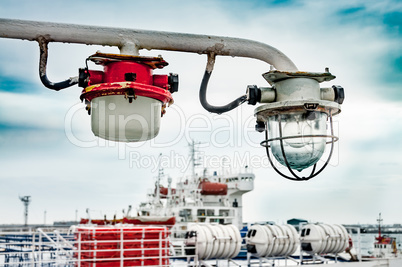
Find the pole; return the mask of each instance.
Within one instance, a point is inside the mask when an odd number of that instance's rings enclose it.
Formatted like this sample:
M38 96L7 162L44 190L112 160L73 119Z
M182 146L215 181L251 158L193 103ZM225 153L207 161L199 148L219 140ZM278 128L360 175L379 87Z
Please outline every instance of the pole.
M24 206L24 226L27 226L28 224L28 207L30 203L31 199L30 200L31 196L22 196L24 197L19 197L22 202L23 202Z
M380 242L382 241L381 237L382 239L381 228L381 223L383 220L381 217L381 213L379 213L379 218L377 220L379 225L378 226L378 241Z
M69 24L8 19L0 19L0 37L26 40L37 41L39 37L44 37L50 42L76 43L80 44L110 46L117 46L122 54L134 55L138 55L140 49L152 49L194 53L201 54L211 54L225 56L254 58L265 62L275 67L276 69L286 71L297 71L297 67L287 56L277 49L273 47L263 43L245 39L219 36L188 34L181 33L130 29Z

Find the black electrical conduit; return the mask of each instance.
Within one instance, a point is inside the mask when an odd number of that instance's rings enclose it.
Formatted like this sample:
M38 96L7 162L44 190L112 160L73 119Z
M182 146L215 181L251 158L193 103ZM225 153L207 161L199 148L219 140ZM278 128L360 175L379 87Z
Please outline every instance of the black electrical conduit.
M48 51L48 45L49 41L44 37L40 35L37 39L40 49L40 54L39 71L40 79L44 86L50 89L58 91L72 86L76 84L78 84L78 76L76 77L71 77L68 79L64 81L55 83L50 81L47 77L46 72L47 65Z
M225 112L227 112L235 108L244 103L247 99L247 95L244 95L227 104L223 106L216 106L210 105L207 101L206 96L208 83L212 72L215 61L215 56L213 53L209 53L211 54L208 54L208 59L206 68L201 84L199 94L200 101L202 106L208 111L214 113L221 114Z

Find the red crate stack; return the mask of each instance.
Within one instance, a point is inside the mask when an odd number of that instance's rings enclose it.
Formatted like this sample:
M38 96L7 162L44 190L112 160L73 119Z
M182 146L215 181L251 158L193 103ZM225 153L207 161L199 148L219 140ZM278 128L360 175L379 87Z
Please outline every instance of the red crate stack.
M77 250L75 254L77 261L77 266L96 266L100 267L105 266L111 267L116 266L121 266L122 262L124 266L169 266L168 254L169 244L168 235L168 231L165 227L131 226L86 226L84 227L77 227L75 233Z

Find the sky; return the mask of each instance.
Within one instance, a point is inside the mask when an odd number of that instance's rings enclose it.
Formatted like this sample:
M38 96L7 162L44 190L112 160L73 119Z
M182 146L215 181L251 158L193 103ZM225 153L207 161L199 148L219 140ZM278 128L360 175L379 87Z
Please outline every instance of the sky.
M194 140L200 142L204 165L210 172L237 173L247 164L256 176L254 191L244 195L243 216L245 221L272 221L283 223L292 218L303 218L313 222L338 223L375 223L380 211L386 224L402 223L402 212L398 206L402 201L402 48L402 2L395 0L373 1L362 0L320 1L297 0L237 1L217 0L199 1L69 1L53 1L3 0L0 4L0 18L5 18L163 31L238 37L266 43L285 53L301 71L323 72L326 67L338 78L321 86L340 85L345 88L346 97L340 115L334 118L336 132L340 139L336 144L334 155L328 167L318 176L307 182L292 182L281 177L269 166L264 149L259 144L264 138L263 134L254 131L253 106L244 105L223 115L210 114L200 106L198 92L206 62L206 55L152 50L139 51L142 56L162 56L170 65L155 72L159 74L178 73L180 80L179 92L173 95L175 101L161 121L161 130L156 138L145 142L125 144L102 140L92 135L89 118L79 98L82 89L77 86L58 92L47 89L40 82L38 72L39 49L36 42L0 38L0 224L23 223L23 205L18 197L30 195L32 199L29 209L28 223L49 223L85 217L88 208L92 217L119 215L130 205L134 207L145 200L148 189L153 187L158 168L158 157L162 153L161 162L165 174L178 181L190 172L188 143ZM218 57L209 85L208 98L213 105L221 105L245 93L247 85L269 86L261 75L269 70L269 64L254 59ZM48 77L53 81L60 81L78 74L78 68L84 67L86 58L97 51L119 53L118 48L73 44L50 43L49 48Z

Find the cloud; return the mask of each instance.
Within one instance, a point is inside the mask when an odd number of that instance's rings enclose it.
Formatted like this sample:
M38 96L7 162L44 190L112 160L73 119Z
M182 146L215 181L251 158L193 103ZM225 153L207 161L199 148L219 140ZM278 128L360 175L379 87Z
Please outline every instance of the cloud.
M372 43L378 43L380 40L387 43L385 47L381 48L377 53L377 59L375 64L376 68L372 71L372 75L380 78L383 84L388 87L387 90L381 90L383 98L393 101L402 101L402 93L397 88L402 86L402 54L400 49L402 42L402 4L397 4L393 1L383 1L376 3L362 2L358 1L353 7L341 8L337 11L337 23L351 27L355 33L361 31L368 29L372 32L372 37L361 40L368 45ZM372 54L367 52L365 44L361 44L366 49L361 49L367 53L367 56L372 56Z
M69 94L59 93L59 98L54 99L54 96L48 95L46 94L50 92L46 92L39 94L35 94L0 92L1 99L0 112L1 115L0 122L4 125L40 128L59 129L64 129L64 122L66 111L73 105L70 103L78 102L76 97L74 99L68 98ZM63 101L63 96L65 97Z
M402 10L398 10L400 11L395 11L387 13L383 15L383 21L384 23L387 27L390 34L396 34L401 35L402 33Z
M12 78L0 75L0 82L1 86L0 87L0 91L11 92L16 93L20 93L33 94L38 93L39 88L38 88L37 84L34 84L24 80L20 78L21 79Z
M358 14L365 10L365 7L361 6L357 7L350 7L342 9L342 7L338 12L338 14L344 16L348 16Z

